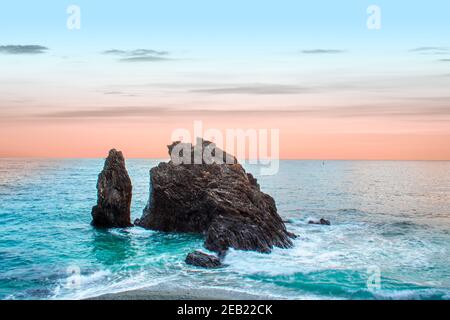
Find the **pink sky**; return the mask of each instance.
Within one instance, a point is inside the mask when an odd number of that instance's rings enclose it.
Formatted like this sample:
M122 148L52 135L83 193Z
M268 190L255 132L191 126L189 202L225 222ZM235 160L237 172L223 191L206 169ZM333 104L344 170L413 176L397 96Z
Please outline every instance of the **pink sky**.
M306 54L294 50L259 52L259 48L249 49L247 53L235 52L235 56L210 52L206 57L199 51L169 50L168 59L140 62L123 62L122 55L133 54L139 47L128 47L118 55L104 54L105 45L100 45L91 51L74 56L60 48L52 48L40 55L0 54L0 157L104 157L111 148L121 149L127 157L167 157L166 145L170 142L172 131L180 127L192 130L194 120L203 120L205 128L230 129L280 129L280 159L365 159L450 160L450 76L444 68L447 62L435 60L447 49L425 48L413 50L393 48L381 55L365 51L358 46L335 54L320 53Z
M280 130L280 159L372 159L419 160L450 160L450 132L446 131L446 123L435 125L416 123L413 118L408 120L385 117L376 118L368 117L318 117L312 116L264 114L235 116L227 115L209 115L204 117L192 116L141 117L127 118L114 117L110 118L17 120L3 121L0 130L0 157L105 157L109 149L114 148L122 150L127 158L167 158L166 146L170 141L172 130L179 128L186 128L192 132L193 120L203 120L204 128L216 128L225 133L225 129L272 128Z

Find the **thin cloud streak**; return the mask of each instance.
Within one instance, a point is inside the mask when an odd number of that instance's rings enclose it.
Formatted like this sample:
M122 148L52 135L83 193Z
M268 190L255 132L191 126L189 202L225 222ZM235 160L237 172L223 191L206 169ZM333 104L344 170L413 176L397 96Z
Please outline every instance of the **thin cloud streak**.
M4 46L0 46L0 53L5 54L15 55L30 54L41 54L46 53L47 50L48 52L48 48L44 46L36 45L2 45Z
M445 54L449 52L449 49L445 47L431 46L425 46L423 47L419 47L409 50L410 52L414 52L422 54Z
M339 118L344 117L348 118L351 117L370 118L387 117L389 118L398 117L408 118L413 117L422 117L442 119L444 117L450 117L450 105L444 106L416 107L393 107L389 105L380 106L378 105L359 105L361 106L317 108L288 107L278 108L256 109L210 109L206 108L200 109L188 109L177 107L163 107L159 106L143 107L115 107L95 108L83 110L74 110L54 112L30 115L30 117L37 119L73 119L138 117L161 116L194 116L198 115L205 116L224 116L228 115L233 116L255 116L259 115L264 116L303 116Z
M165 61L172 60L172 59L156 56L142 56L140 57L132 57L119 59L120 62L150 62Z
M346 52L344 50L330 49L313 49L311 50L302 50L301 52L304 54L337 54Z
M161 51L150 49L121 50L117 49L107 50L102 52L102 54L107 55L111 55L121 57L118 61L123 62L152 62L172 60L173 59L168 58L169 52L167 51Z
M126 50L110 49L112 50L107 50L102 52L102 54L110 55L129 56L143 56L150 55L165 56L169 55L169 51L161 51L149 49L144 49Z
M264 84L254 84L252 85L239 86L231 87L211 88L207 89L201 89L191 90L191 92L198 93L221 94L238 94L261 95L289 94L296 94L310 92L309 88L302 87L291 85Z
M53 112L34 115L34 117L39 118L75 118L73 119L82 118L101 118L122 117L147 116L164 113L170 110L164 107L106 107L104 108L95 108L84 110L76 110Z

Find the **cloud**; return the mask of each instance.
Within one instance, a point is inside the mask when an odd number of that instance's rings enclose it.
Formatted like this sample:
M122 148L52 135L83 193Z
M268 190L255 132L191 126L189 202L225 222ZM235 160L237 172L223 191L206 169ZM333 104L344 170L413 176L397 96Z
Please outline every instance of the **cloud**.
M147 49L124 50L123 50L113 49L112 50L108 50L101 52L104 54L114 55L125 56L143 56L150 55L165 56L169 55L169 51L162 51Z
M137 57L132 57L119 59L119 61L124 62L145 62L164 61L171 60L171 59L163 57L155 56L135 56Z
M19 55L20 54L40 54L45 53L48 49L49 48L43 46L37 45L7 45L3 46L0 46L0 53L7 54Z
M284 94L296 94L308 92L310 89L302 87L290 85L268 84L253 84L251 85L238 86L230 87L212 88L206 89L200 89L192 90L191 92L199 93L222 94L252 94L261 95Z
M445 59L441 59L438 61L445 62L450 62L450 58L443 58Z
M328 49L313 49L311 50L303 50L302 53L305 54L337 54L346 52L344 50Z
M123 95L124 93L120 91L108 91L103 93L106 95Z
M419 47L409 50L410 52L414 52L422 54L445 54L449 52L448 48L444 47L432 46L425 46L423 47Z
M165 107L114 107L96 108L81 110L74 110L37 114L33 115L32 118L45 119L103 119L132 117L136 118L155 117L206 116L265 116L282 117L345 118L385 118L418 119L426 120L438 119L450 121L450 106L412 107L400 106L360 105L361 106L337 107L331 107L327 108L321 107L311 108L295 107L253 109L249 108L233 109L192 109Z
M171 60L167 57L170 53L167 51L161 51L149 49L122 50L114 49L106 50L101 53L107 55L113 55L121 58L117 61L126 62L147 62L162 61Z
M218 116L227 116L225 115L235 116L238 114L243 116L259 114L264 115L281 115L286 114L288 115L313 114L317 111L309 109L285 109L281 108L263 109L219 109L206 108L196 109L187 109L183 107L166 107L156 106L134 107L113 106L109 107L85 109L81 110L76 110L58 111L31 115L31 119L57 119L61 120L93 119L121 118L132 117L140 118L147 117L168 117L193 116L197 115L206 116L211 115Z
M85 118L101 118L124 117L130 117L135 116L139 117L146 116L156 115L160 114L169 110L168 108L160 107L134 107L111 107L99 108L85 109L53 112L35 115L35 117L40 118L50 118L69 119L76 118L74 119Z
M102 93L105 95L113 95L127 97L137 97L138 95L136 94L123 92L121 91L107 91Z
M440 105L436 103L427 107L404 105L395 106L387 104L385 105L370 105L362 106L338 107L323 109L319 112L332 116L339 117L386 117L390 118L397 117L450 117L450 106L446 104L444 105ZM429 98L425 99L429 101Z
M102 94L109 96L114 96L131 97L138 97L139 95L137 94L124 92L122 91L106 91Z

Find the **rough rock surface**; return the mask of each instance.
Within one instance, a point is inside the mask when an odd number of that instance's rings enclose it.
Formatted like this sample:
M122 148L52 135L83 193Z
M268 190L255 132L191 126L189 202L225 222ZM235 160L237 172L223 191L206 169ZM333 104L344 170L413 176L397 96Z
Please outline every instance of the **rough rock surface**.
M125 166L125 161L122 152L112 149L105 161L103 171L98 175L97 190L97 204L92 209L92 216L93 218L92 225L103 228L114 227L128 227L132 225L130 221L130 209L132 194L132 185Z
M167 163L161 163L150 171L151 181L149 202L141 219L137 220L136 224L145 228L169 232L186 232L201 233L206 236L205 247L210 250L221 254L229 248L244 250L253 250L261 252L270 252L274 246L285 248L291 247L293 235L287 231L285 226L277 211L274 199L270 196L262 192L255 178L244 170L235 158L223 152L223 158L230 160L225 164L212 163L207 165L204 161L200 164L175 164L174 158L171 152L180 142L176 142L168 147L172 160ZM200 144L203 148L211 146L211 142L204 141ZM186 150L196 148L190 145Z
M331 224L330 221L323 218L322 218L318 221L312 221L312 220L307 223L311 224L327 225L329 225Z
M185 262L190 265L207 268L216 268L221 266L221 262L219 258L213 255L209 255L205 253L199 251L196 251L189 253L186 258Z

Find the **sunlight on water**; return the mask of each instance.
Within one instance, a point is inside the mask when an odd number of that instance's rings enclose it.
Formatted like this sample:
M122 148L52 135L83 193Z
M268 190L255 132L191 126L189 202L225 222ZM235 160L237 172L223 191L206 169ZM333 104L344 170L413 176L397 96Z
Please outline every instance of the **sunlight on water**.
M104 160L34 160L0 159L0 299L76 299L161 284L195 287L216 287L278 298L385 299L450 299L450 169L450 162L304 161L281 161L279 174L272 176L258 177L262 190L275 198L280 215L286 220L288 229L298 235L294 248L288 250L276 249L270 255L230 250L225 260L226 267L215 270L202 270L183 264L188 252L202 247L202 237L195 235L164 234L139 228L96 230L90 226L90 211L96 200L96 180ZM127 160L127 165L133 185L132 220L140 216L148 198L149 171L159 160ZM378 267L381 275L381 288L372 291L367 288L368 268ZM308 220L323 217L332 221L332 226L308 225ZM259 172L253 166L246 166L250 172Z

